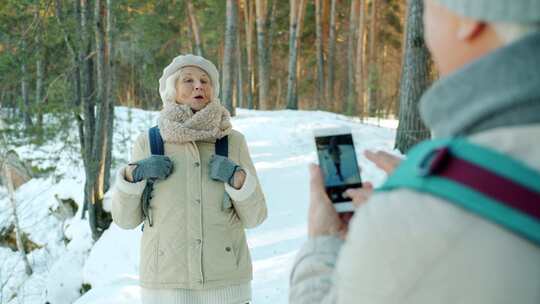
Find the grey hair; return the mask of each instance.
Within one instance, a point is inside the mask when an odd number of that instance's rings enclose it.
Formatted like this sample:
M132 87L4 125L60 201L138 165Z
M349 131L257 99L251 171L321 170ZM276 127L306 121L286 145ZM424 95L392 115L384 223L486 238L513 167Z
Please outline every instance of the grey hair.
M176 101L176 83L181 74L182 68L175 72L166 79L165 86L165 90L163 96L166 102L175 103Z
M496 23L492 23L493 27L494 27L495 31L504 44L509 44L531 33L536 32L540 32L540 23L503 23L500 22Z

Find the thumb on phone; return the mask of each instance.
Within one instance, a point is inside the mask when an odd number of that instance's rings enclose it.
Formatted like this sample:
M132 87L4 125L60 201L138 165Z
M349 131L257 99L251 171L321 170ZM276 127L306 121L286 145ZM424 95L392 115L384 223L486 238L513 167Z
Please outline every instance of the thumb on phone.
M368 200L371 196L373 192L373 185L369 182L364 182L362 186L362 188L353 188L347 189L343 195L345 197L351 198L352 200L353 205L357 208L363 204L368 201Z

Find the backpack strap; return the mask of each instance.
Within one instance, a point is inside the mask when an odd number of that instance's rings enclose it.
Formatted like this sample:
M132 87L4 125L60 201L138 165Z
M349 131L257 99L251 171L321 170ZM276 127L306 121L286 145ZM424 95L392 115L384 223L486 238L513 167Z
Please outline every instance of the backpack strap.
M535 243L540 245L540 173L521 162L508 156L488 148L471 143L463 138L458 139L429 141L419 144L408 153L408 159L401 164L378 191L386 191L402 188L407 188L440 197L475 214L500 225L509 230Z
M160 133L159 128L158 126L155 126L149 129L149 139L151 151L152 156L153 155L164 155L164 145L163 140Z
M221 156L228 157L228 136L226 136L216 140L215 147L215 152L216 154Z
M224 157L228 157L228 136L226 136L216 140L215 147L215 152L216 154ZM225 210L232 207L232 203L230 197L227 192L225 192L222 204L222 210Z
M141 202L143 217L144 219L148 219L150 227L154 226L153 225L152 210L151 211L150 201L151 193L153 190L153 180L148 180L144 190L141 198ZM155 126L149 129L149 139L151 154L154 155L164 155L164 144L158 126ZM144 232L144 222L140 229Z

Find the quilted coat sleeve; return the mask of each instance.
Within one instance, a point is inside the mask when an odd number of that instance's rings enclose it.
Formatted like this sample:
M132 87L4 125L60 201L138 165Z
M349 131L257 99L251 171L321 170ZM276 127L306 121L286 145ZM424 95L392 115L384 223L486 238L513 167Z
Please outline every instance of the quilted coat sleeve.
M336 303L336 293L337 291L334 280L334 273L338 257L343 241L337 237L331 236L321 236L309 240L301 249L297 255L290 277L289 303L297 304L302 303L308 304L315 303L326 303L324 304Z
M226 184L225 188L232 200L235 209L245 228L253 228L261 224L267 217L267 208L264 195L258 179L256 171L250 156L246 141L243 135L239 134L239 164L246 173L246 178L242 187L238 190Z
M141 208L140 199L143 191L146 185L146 181L134 183L127 181L125 177L125 171L126 167L121 167L117 174L113 191L112 200L112 217L114 222L120 227L126 229L132 229L137 227L143 221L143 217ZM147 138L141 133L133 145L130 163L146 158L148 155L148 149Z

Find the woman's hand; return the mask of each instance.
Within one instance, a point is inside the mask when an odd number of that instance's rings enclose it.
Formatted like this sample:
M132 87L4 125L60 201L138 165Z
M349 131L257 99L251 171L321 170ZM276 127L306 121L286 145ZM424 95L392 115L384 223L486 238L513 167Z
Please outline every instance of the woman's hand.
M231 186L238 190L239 189L243 187L246 178L246 174L244 170L240 169L235 172L233 179L233 183Z
M173 164L171 160L166 156L160 155L152 155L152 156L134 163L131 163L126 171L126 178L132 182L139 182L143 180L149 179L153 179L162 180L167 178L172 172L173 168ZM131 166L135 166L134 168Z
M244 182L245 177L245 173L240 167L240 166L228 158L220 155L213 155L210 160L210 177L214 180L223 182L228 184L237 189L241 188Z

